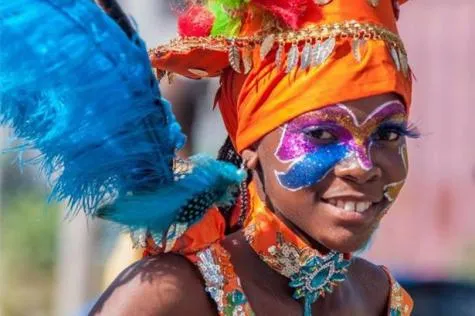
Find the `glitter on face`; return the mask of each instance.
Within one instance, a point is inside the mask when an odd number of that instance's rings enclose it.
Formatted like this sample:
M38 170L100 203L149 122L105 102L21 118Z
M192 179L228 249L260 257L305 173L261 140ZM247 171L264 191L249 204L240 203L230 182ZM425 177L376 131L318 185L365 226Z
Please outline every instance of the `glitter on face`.
M403 180L401 181L389 184L384 187L384 195L389 202L393 203L399 194L403 186L404 186L405 180Z
M383 104L373 111L361 124L353 112L343 104L339 104L304 114L284 126L280 142L275 152L276 158L283 163L291 163L287 171L274 171L280 184L288 190L295 191L314 185L320 181L339 163L350 168L356 164L366 170L372 169L373 164L371 158L371 148L373 144L372 136L384 120L389 120L397 122L403 122L407 119L404 105L398 101L392 101ZM329 130L336 140L328 144L317 144L315 139L309 136L307 132L318 129Z
M403 180L386 185L383 190L384 190L384 195L389 202L393 203L396 199L403 187L405 183L405 179L403 179ZM404 144L399 147L399 154L401 157L407 175L408 169L408 159L407 146L408 145ZM390 206L389 204L388 209Z

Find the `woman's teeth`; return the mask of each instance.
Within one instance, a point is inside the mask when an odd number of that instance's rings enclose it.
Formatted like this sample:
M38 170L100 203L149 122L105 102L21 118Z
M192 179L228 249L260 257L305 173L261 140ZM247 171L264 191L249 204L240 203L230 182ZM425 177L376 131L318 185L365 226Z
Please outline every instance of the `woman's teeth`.
M329 199L329 203L343 210L343 211L352 212L364 213L372 204L372 202L366 201L347 201L331 199L330 201Z

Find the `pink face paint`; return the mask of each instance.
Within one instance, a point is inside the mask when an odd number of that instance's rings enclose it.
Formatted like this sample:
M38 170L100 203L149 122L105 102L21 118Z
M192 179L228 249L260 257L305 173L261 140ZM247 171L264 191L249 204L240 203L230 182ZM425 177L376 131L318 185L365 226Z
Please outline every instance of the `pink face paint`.
M283 172L279 171L275 172L280 184L287 189L294 191L316 184L340 162L351 166L355 163L367 170L373 168L370 153L374 140L373 136L383 122L390 121L397 124L404 124L406 120L405 106L400 101L391 101L380 106L371 113L363 122L359 122L353 112L343 104L334 105L301 115L284 126L280 142L275 153L276 158L283 163L290 163L288 170ZM320 142L310 135L316 131L324 131L330 133L334 139L330 142Z

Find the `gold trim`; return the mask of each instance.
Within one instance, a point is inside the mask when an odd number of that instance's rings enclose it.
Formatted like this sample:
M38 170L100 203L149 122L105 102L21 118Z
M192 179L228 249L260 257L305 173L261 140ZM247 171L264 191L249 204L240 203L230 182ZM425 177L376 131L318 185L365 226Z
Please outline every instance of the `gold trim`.
M275 42L281 45L305 42L321 41L330 38L348 38L370 40L381 40L396 48L405 55L407 54L402 41L398 35L377 24L369 23L360 23L356 21L346 21L346 22L314 26L295 31L285 31L276 34ZM149 51L152 54L160 56L168 52L186 52L193 49L199 49L228 52L231 47L246 48L260 46L264 39L273 33L265 33L252 36L247 36L228 38L222 36L210 37L183 37L172 40L169 44L159 46Z

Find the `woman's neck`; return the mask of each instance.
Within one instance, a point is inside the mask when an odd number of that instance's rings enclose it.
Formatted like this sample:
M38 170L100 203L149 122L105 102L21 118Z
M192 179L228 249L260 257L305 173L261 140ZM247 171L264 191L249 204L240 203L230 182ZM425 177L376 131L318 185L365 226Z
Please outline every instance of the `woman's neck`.
M310 237L310 236L301 229L296 225L294 224L284 216L281 212L277 211L277 213L274 209L270 209L290 230L312 248L316 250L320 255L325 255L329 253L331 249L329 249L319 242Z

